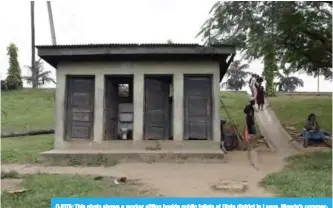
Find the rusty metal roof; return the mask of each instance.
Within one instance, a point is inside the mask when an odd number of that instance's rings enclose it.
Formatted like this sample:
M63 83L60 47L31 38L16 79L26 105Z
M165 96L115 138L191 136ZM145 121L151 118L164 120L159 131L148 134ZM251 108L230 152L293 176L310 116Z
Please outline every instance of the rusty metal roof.
M55 45L39 45L35 47L38 48L88 48L105 47L109 47L113 48L120 47L130 47L128 48L135 47L184 47L194 47L192 48L199 47L208 47L206 46L194 43L145 43L141 44L131 43L106 43L104 44L75 44ZM223 47L234 47L233 45L219 44L214 44L209 46L218 48Z

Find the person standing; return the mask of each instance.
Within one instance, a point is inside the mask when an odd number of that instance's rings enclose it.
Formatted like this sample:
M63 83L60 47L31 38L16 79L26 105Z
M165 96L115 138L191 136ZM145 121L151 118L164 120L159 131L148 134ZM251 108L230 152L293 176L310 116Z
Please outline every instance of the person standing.
M256 81L257 83L256 77L257 75L253 73L252 76L249 81L249 85L251 92L252 99L253 97L255 100L256 94L256 89L255 85L256 87Z
M248 133L251 137L255 136L256 135L255 118L255 114L254 116L255 111L254 107L255 103L255 100L253 99L251 99L249 104L245 107L243 111L246 115L246 125Z
M263 85L262 87L262 82L258 82L257 93L256 101L258 106L258 110L262 110L263 112L264 100L264 95L265 93Z

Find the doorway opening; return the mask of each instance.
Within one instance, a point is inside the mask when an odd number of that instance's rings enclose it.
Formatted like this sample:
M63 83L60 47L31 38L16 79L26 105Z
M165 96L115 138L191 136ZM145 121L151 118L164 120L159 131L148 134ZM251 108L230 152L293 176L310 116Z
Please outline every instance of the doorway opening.
M172 127L173 121L173 75L145 75L144 82L145 89L144 96L144 140L173 140L173 131Z
M133 140L133 79L134 75L105 75L105 102L104 106L105 118L105 128L104 140Z

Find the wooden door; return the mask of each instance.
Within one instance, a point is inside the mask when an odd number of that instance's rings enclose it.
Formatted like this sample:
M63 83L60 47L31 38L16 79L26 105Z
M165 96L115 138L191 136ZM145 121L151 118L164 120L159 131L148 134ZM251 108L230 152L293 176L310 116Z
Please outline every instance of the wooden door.
M211 77L185 76L184 85L184 135L185 139L206 139L211 138L212 130L212 92Z
M95 80L93 76L87 77L67 77L67 103L66 126L66 139L73 139L71 138L80 139L93 139L94 114L94 98Z
M169 83L160 79L149 78L145 78L145 105L144 128L144 139L168 139L169 135Z
M111 80L106 79L106 87L105 92L106 90L105 103L105 108L104 106L105 112L105 140L112 140L117 139L117 135L118 117L118 106L119 102L118 89L118 84L116 83L111 82Z

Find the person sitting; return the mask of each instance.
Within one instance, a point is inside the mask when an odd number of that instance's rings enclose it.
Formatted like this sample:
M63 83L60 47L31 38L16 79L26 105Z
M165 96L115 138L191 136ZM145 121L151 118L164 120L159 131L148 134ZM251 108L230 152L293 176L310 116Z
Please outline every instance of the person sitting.
M300 136L304 137L304 141L303 146L306 147L308 146L309 140L323 141L325 138L329 136L329 134L325 132L320 131L320 128L318 123L316 120L316 115L313 113L311 113L308 117L307 122L306 120L306 125L302 132L301 132Z

